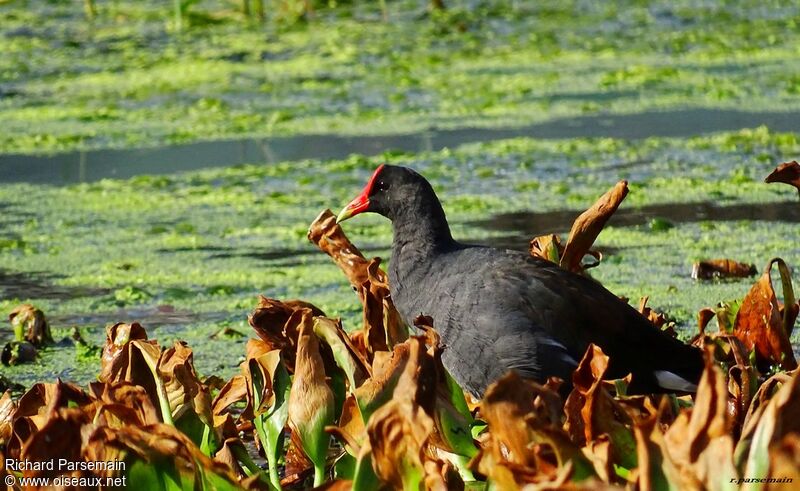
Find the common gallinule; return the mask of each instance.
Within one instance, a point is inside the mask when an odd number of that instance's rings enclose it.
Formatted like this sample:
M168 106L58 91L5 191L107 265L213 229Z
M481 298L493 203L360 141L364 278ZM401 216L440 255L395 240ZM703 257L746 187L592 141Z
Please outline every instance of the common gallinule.
M381 165L370 178L362 193L346 206L336 220L340 222L363 212L375 212L391 220L393 228L392 254L388 270L392 299L406 323L420 314L431 316L445 346L442 361L460 386L479 397L490 383L512 369L524 376L543 383L549 376L558 376L569 383L573 372L590 343L600 346L611 359L607 375L610 379L633 374L629 391L633 393L674 391L693 392L704 368L701 351L660 331L630 306L592 279L567 271L550 262L532 257L528 253L459 243L453 238L441 204L429 182L414 170L398 166Z

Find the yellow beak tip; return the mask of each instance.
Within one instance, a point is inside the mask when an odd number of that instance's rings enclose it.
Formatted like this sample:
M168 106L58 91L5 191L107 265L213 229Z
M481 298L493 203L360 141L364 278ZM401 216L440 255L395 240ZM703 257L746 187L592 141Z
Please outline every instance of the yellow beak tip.
M350 210L346 207L337 215L336 219L336 223L338 224L347 219L351 216Z

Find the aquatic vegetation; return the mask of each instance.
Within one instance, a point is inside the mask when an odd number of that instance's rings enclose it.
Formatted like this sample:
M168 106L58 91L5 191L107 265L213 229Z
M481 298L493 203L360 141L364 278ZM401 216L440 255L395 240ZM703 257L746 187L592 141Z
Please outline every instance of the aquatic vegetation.
M800 263L800 252L787 237L793 237L800 215L794 188L763 184L763 178L787 155L800 154L800 145L788 134L761 129L688 138L652 138L640 141L588 138L557 140L513 139L467 145L435 152L388 154L381 159L355 155L347 159L302 161L212 169L162 176L144 176L63 186L0 184L3 232L0 243L25 244L0 249L0 309L8 313L20 303L31 303L47 313L54 340L69 338L71 326L80 325L89 344L101 344L107 323L142 321L151 334L166 343L184 339L198 351L198 370L228 376L237 371L238 343L222 337L208 338L225 326L243 332L248 326L241 314L256 295L306 298L350 326L358 325L361 314L350 286L341 284L340 273L307 243L305 224L314 219L316 211L348 200L348 190L359 186L381 161L413 167L433 179L457 238L526 250L532 237L551 233L566 234L575 218L618 180L627 178L629 193L594 244L604 257L604 265L591 273L615 293L635 300L649 294L651 304L676 319L678 331L688 336L699 308L743 296L750 285L744 280L698 283L690 277L693 262L722 256L760 265L778 254L790 264ZM93 361L80 358L72 341L57 349L42 348L35 364L4 369L6 374L27 385L56 376L83 383L93 378ZM366 255L389 257L390 226L379 218L367 217L347 227ZM654 218L671 221L673 227L653 234L648 223ZM489 165L498 170L493 175L474 180L473 168ZM518 182L539 182L538 187L517 188ZM730 179L737 172L750 180Z
M347 489L405 488L450 489L486 484L513 490L531 484L587 488L637 486L736 488L755 475L779 484L797 477L796 434L789 420L800 397L798 370L767 373L752 361L759 348L749 344L746 331L699 333L691 342L706 350L705 370L695 396L627 396L628 379L603 381L610 359L595 345L589 347L573 376L574 389L563 402L555 378L541 385L509 373L488 388L481 401L469 401L441 364L442 345L429 317L415 319L416 335L395 338L397 329L385 321L393 303L369 284L386 275L359 253L327 211L314 220L308 236L342 268L351 282L357 277L365 325L349 333L312 303L261 298L249 321L260 339L250 339L240 373L225 382L217 377L200 378L195 369L193 351L183 342L164 349L138 324L117 324L107 329L99 380L87 389L63 382L37 384L17 400L7 390L0 399L0 455L4 460L42 462L69 454L74 462L105 461L103 469L61 468L55 470L2 467L3 478L58 476L123 484L128 480L160 490L199 487L218 489L278 489L308 486L310 482ZM773 295L749 294L744 301L759 309L775 307ZM257 465L258 456L247 443L258 439L269 469ZM800 308L790 291L784 293L787 311ZM753 289L770 289L769 268ZM788 331L774 332L788 343Z
M333 489L424 486L436 489L539 486L731 489L754 477L798 478L796 425L798 312L789 266L800 264L796 235L800 212L795 189L768 181L797 186L798 135L800 6L793 2L672 4L486 0L462 2L368 2L281 0L265 11L263 1L0 2L0 166L19 155L75 151L74 166L42 166L22 183L0 182L0 311L12 318L0 331L3 364L0 384L0 463L6 458L124 460L128 468L103 474L149 487L258 488L302 487L323 483ZM458 238L533 252L576 269L588 267L583 251L603 261L590 274L620 296L639 301L639 311L657 327L707 350L705 374L696 397L628 397L625 380L601 381L609 359L597 348L587 350L567 401L560 401L556 382L539 385L508 375L489 389L481 402L468 399L443 368L435 319L418 318L410 333L393 307L384 268L391 236L389 223L371 216L346 228L357 249L320 209L342 201L381 161L410 166L431 177ZM141 172L123 168L113 178L94 181L83 150L126 149L232 139L231 154L249 137L258 150L198 171L119 178ZM623 179L627 195L612 217L576 240L568 227L592 202ZM383 138L335 148L312 135ZM320 147L291 161L269 145ZM173 172L182 162L138 161L151 172ZM561 242L580 245L568 255Z
M420 12L419 1L388 2L388 22L375 2L336 2L334 9L320 4L310 19L291 25L242 21L241 8L231 9L227 2L203 2L182 13L183 31L177 33L169 3L150 1L104 3L89 24L81 10L68 2L35 3L5 2L0 6L0 79L0 118L4 123L0 151L29 153L84 148L150 146L200 140L315 133L392 134L434 128L519 126L560 117L619 114L674 108L721 108L778 111L797 110L797 4L786 4L769 12L754 4L652 5L630 2L585 9L574 2L455 2L442 12ZM303 18L302 10L277 8L287 20ZM279 4L302 6L308 2L291 0Z

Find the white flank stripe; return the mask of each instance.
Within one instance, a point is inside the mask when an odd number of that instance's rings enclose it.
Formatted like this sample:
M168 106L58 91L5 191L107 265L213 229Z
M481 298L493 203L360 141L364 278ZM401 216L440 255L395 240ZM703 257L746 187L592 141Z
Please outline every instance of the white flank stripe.
M688 392L697 392L697 385L686 380L675 373L663 370L658 370L653 372L660 387L669 390Z

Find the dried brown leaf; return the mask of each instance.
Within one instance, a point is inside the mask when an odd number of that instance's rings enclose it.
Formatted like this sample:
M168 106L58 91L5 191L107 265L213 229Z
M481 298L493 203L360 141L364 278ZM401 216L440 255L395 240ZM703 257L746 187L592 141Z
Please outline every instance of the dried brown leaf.
M558 264L565 248L556 234L549 234L536 237L530 241L529 248L529 252L531 256L547 260L556 264Z
M212 404L212 411L214 415L221 415L234 403L245 400L247 396L247 379L242 375L236 375L229 380L220 390Z
M453 465L446 461L429 459L425 461L423 466L425 474L424 481L424 486L426 490L433 491L463 491L465 487L463 480Z
M363 299L363 311L365 338L367 342L368 354L373 356L376 351L390 351L392 347L408 339L408 330L402 320L391 299L387 276L380 268L380 258L374 258L367 264L367 280L360 285L360 293Z
M121 382L113 384L99 383L90 383L90 394L103 405L99 408L106 420L102 423L114 427L119 427L123 424L133 424L141 426L160 423L159 413L149 395L143 387L127 382ZM110 421L111 416L116 421Z
M106 328L107 337L103 352L102 365L104 367L112 362L114 358L120 355L129 341L140 339L143 340L148 340L145 329L139 323L135 322L131 324L118 323Z
M425 448L434 428L434 421L432 415L432 406L435 402L436 376L433 360L426 354L423 338L413 337L406 341L409 352L409 358L395 388L392 399L377 409L368 420L367 432L372 453L373 468L380 479L395 488L416 489L424 479Z
M582 270L581 261L587 253L607 222L616 210L628 192L627 181L620 181L591 207L576 219L571 229L563 255L561 256L560 265L565 269L576 272Z
M788 434L800 434L800 420L797 416L800 412L800 369L796 369L791 373L780 374L773 377L762 385L753 401L752 412L748 414L736 451L737 458L746 463L745 476L751 476L765 457L765 448L776 444Z
M711 259L693 263L691 277L695 279L732 278L739 278L750 277L756 275L758 271L755 265L743 263L730 259Z
M364 311L364 332L362 342L355 342L355 346L364 346L366 359L371 362L375 352L382 351L389 351L392 347L408 338L408 331L391 300L386 273L380 267L380 258L374 258L368 261L354 245L349 241L330 210L324 210L314 221L309 229L308 238L330 256L345 273L363 305Z
M152 374L138 346L134 348L133 341L140 341L151 346L142 348L157 360L160 353L160 349L155 341L148 341L144 328L137 322L130 324L118 323L106 329L107 337L103 350L101 361L101 370L98 380L110 383L122 381L127 381L144 387L157 402L155 385Z
M707 349L705 353L706 362L692 409L683 411L666 432L665 439L670 458L679 470L682 480L682 487L693 487L718 488L723 476L725 481L738 475L733 462L733 450L734 446L731 430L733 423L728 411L728 394L725 376L714 360L712 350Z
M105 461L108 457L103 457L111 452L125 452L129 458L137 458L151 463L158 462L166 462L183 472L194 474L194 483L200 483L203 479L201 475L206 472L212 472L232 483L237 483L238 479L227 465L213 460L207 456L184 434L173 426L162 424L155 424L141 427L131 426L120 429L113 429L106 427L99 427L89 435L86 445L96 451L94 458Z
M84 428L92 425L92 415L82 408L69 408L61 407L54 411L42 427L28 438L22 447L20 454L20 460L34 462L47 462L51 460L65 459L69 462L75 462L82 461L82 448L85 435ZM88 478L88 473L72 472L63 472L57 465L52 468L28 468L23 471L24 477L55 477L61 475L79 476L84 475Z
M281 485L285 487L293 486L302 483L313 471L313 464L304 453L301 449L303 448L301 443L297 441L296 434L292 433L284 460L285 461L284 470L284 475L281 481Z
M167 349L162 353L158 362L157 371L159 376L163 382L172 412L173 418L178 419L186 410L193 409L203 423L209 426L213 426L213 420L209 390L200 382L193 365L193 352L185 343L176 341L173 347Z
M305 312L300 323L295 373L288 403L288 422L294 437L301 443L300 447L311 460L317 463L325 459L329 441L328 435L324 434L324 428L332 423L335 417L334 395L326 380L325 364L320 353L320 343L313 331L313 321L310 310Z
M780 258L770 260L761 277L752 287L743 300L734 323L734 333L744 344L748 350L755 350L758 359L763 366L761 372L766 372L770 364L778 364L785 370L793 370L797 365L787 330L791 328L797 316L798 310L792 294L791 304L782 315L771 280L770 274L773 264L778 263L780 268L786 266Z
M6 390L0 399L0 447L4 447L11 437L12 433L13 418L16 411L16 405L11 397L11 392Z
M290 372L294 370L294 361L297 349L297 342L300 324L304 316L320 315L322 311L312 305L302 301L292 300L284 302L279 300L259 296L259 304L249 317L249 322L260 338L267 346L263 347L261 351L270 351L274 349L280 349Z
M35 346L40 347L46 344L53 343L50 327L43 312L39 309L30 304L22 304L13 309L9 315L9 320L15 332L22 332L24 340L29 342Z
M342 409L342 413L338 420L338 426L332 426L325 429L342 443L348 453L355 457L359 454L361 447L367 439L366 426L358 406L358 402L354 394L349 394L345 400Z
M700 335L703 335L707 326L710 322L716 315L716 311L710 308L702 308L698 313L698 330Z
M627 414L616 402L608 391L604 388L603 378L608 368L609 357L605 355L599 347L592 344L588 348L577 368L573 374L573 390L569 395L565 404L566 421L565 428L575 443L583 445L605 434L613 436L622 433L630 434L629 428L632 422Z
M662 489L663 483L668 483L675 487L681 481L679 472L670 456L664 434L661 427L659 414L654 414L637 422L634 427L634 432L637 445L637 456L638 466L636 476L638 488L646 490L651 489Z
M766 490L785 490L787 484L800 482L800 433L787 433L781 439L770 446L769 453L769 475L782 481L767 484Z
M372 367L372 377L355 390L355 395L363 418L367 421L375 410L391 399L392 395L401 375L404 371L410 355L408 343L402 343L395 346L391 353L379 352L379 356L375 357Z
M787 372L779 372L770 377L759 386L752 400L747 413L744 424L744 430L740 444L745 438L746 433L751 432L754 428L753 426L760 417L761 413L766 407L772 398L777 394L781 387L790 382L792 378L792 374Z
M483 436L483 448L471 465L473 469L488 476L502 488L516 488L525 483L551 481L569 464L569 475L579 480L593 474L592 465L560 427L560 399L552 389L521 378L516 372L510 372L491 385L486 392L480 406L480 416L488 422L489 432Z
M245 359L248 360L252 359L256 359L265 354L273 350L278 349L260 339L252 339L252 338L247 341L245 349Z
M765 183L784 183L796 187L800 193L800 165L796 160L795 161L783 163L777 166L776 169L765 178Z
M274 405L276 395L273 388L276 372L283 361L282 351L277 349L264 353L259 349L253 350L249 349L246 360L240 366L243 374L245 397L247 404L238 420L240 425L253 419L255 414L260 414L267 410ZM257 379L261 381L261 392L256 399L252 391L254 387L254 371L259 371ZM261 342L257 340L252 340L254 346L260 346ZM259 407L254 406L256 400L260 401ZM222 406L217 406L220 411ZM264 342L263 346L267 346Z
M213 457L214 460L223 464L228 467L230 471L236 475L238 479L243 479L247 475L240 464L234 452L233 447L240 447L241 450L247 451L240 439L236 438L229 438L223 441L222 446Z
M674 328L674 322L669 322L664 313L655 311L646 305L650 297L644 296L640 298L639 311L647 320L657 328L663 331L673 337L677 337L677 333Z
M57 379L56 383L45 384L41 383L33 385L18 401L15 419L28 418L37 428L41 428L59 408L65 408L71 404L81 406L90 402L90 397L79 387L70 383L64 383Z
M308 239L331 257L347 276L354 290L357 291L367 278L367 266L369 262L363 255L356 246L349 241L340 225L336 224L336 216L327 208L312 222L308 232Z

